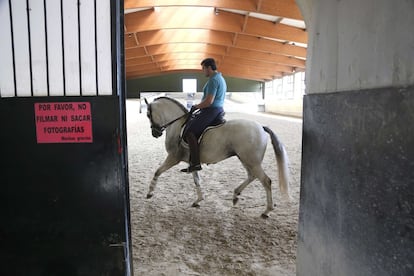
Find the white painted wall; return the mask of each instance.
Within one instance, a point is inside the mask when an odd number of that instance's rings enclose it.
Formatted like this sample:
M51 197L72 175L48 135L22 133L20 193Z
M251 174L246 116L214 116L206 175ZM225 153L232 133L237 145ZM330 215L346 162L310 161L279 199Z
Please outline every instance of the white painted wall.
M307 58L307 94L355 90L371 88L414 85L414 0L341 0L337 1L327 0L296 0L301 10L308 28L309 36Z
M0 97L28 96L76 96L113 95L112 78L111 1L82 0L78 6L78 0L66 0L61 2L56 0L34 0L26 1L22 0L6 1L0 1Z

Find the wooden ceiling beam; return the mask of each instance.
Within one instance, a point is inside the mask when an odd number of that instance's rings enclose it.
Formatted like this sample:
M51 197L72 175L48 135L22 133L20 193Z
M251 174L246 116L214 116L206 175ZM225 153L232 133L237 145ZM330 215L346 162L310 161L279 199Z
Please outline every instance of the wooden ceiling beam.
M208 44L200 43L173 43L169 44L156 45L148 46L147 49L149 54L154 55L169 53L193 52L204 53L213 53L217 55L224 55L226 52L226 46Z
M131 79L144 78L154 76L158 76L161 74L184 73L200 73L200 69L189 69L181 67L170 67L162 69L159 68L153 69L132 71L126 74L126 79ZM284 74L279 73L269 74L256 73L254 74L248 74L242 71L236 72L230 68L223 68L225 71L221 70L225 77L231 77L243 79L247 79L257 81L268 81L280 77Z
M263 62L281 64L299 68L305 68L305 60L272 53L268 53L252 50L230 47L227 48L223 46L215 45L208 45L200 43L175 43L173 44L168 44L148 46L147 49L149 55L154 56L163 54L182 53L187 53L191 54L198 53L204 57L213 55L224 56L224 55L236 58L245 58L257 61L258 62ZM140 48L135 48L133 53L126 51L127 66L131 64L130 60L146 57L147 55L144 50L136 51ZM134 53L138 51L138 54Z
M127 14L125 16L125 24L127 29L127 33L142 32L140 31L163 29L163 28L170 29L195 28L221 30L231 32L240 32L243 21L243 15L231 13L219 13L220 16L215 15L214 8L206 7L195 8L193 7L181 7L178 9L175 7L162 7L155 10L145 10Z
M226 62L230 61L235 64L241 64L258 67L267 68L272 68L278 71L289 73L295 70L304 69L304 67L300 64L294 64L294 62L289 63L285 62L277 62L277 60L271 61L270 59L266 61L252 58L252 56L235 54L237 55L228 54L223 60L222 56L218 56L213 53L206 55L203 53L168 53L166 54L155 55L150 57L144 57L128 59L126 63L126 70L129 71L131 66L148 64L154 62L159 65L163 62L172 60L175 61L179 60L186 61L186 64L191 65L198 67L201 60L208 56L216 59L218 64L222 63L222 61ZM288 58L284 58L286 59L291 60ZM295 59L290 59L293 61Z
M153 56L155 61L157 62L161 62L173 60L180 60L191 61L186 64L195 64L200 70L201 68L200 62L207 56L202 53L169 53L167 54L162 54ZM215 59L216 60L220 60L221 58L220 56L213 54L208 56L211 57Z
M142 72L150 70L155 70L160 69L160 65L159 67L156 63L149 63L145 64L142 64L129 66L127 72L126 70L127 75L129 72L133 72L142 71Z
M230 65L235 67L240 66L245 66L247 67L256 69L260 71L261 70L271 72L275 71L280 72L287 73L291 73L295 70L294 68L290 66L282 65L271 63L259 63L256 61L251 60L247 59L230 57L226 57L223 61L219 68L224 65Z
M228 50L227 56L237 58L245 58L257 61L258 62L266 62L271 63L282 64L300 68L305 68L305 60L286 56L282 55L251 50L232 47Z
M126 78L129 80L130 79L136 79L159 76L161 74L165 74L184 73L188 74L197 73L196 71L187 69L171 69L171 67L168 71L166 70L158 70L142 72L134 72L127 74ZM262 76L262 78L255 76L245 74L239 75L230 72L230 74L226 74L225 78L226 77L230 77L242 79L246 79L256 81L262 82L265 81L269 81L276 78L278 78L281 76L272 76L268 75Z
M182 7L179 9L175 8L161 7L159 11L151 10L145 10L127 14L125 16L125 25L127 29L127 34L132 33L150 30L169 29L207 29L235 33L241 33L256 36L265 34L265 36L270 38L301 43L307 43L307 32L299 28L286 25L281 23L275 24L266 20L249 17L247 24L244 15L230 12L222 11L217 15L214 13L214 9L210 8L204 8ZM243 33L243 27L246 22L246 28Z
M219 65L218 70L225 75L232 74L230 75L247 76L253 77L256 76L260 79L267 79L271 76L271 78L282 76L284 74L288 74L288 72L279 71L277 67L271 68L266 68L237 63L229 61L224 61ZM188 60L171 60L167 61L160 62L158 66L154 64L147 64L131 66L128 68L127 75L132 75L145 74L148 72L153 72L159 70L166 70L191 69L195 72L201 73L200 66L196 64L190 65L187 64Z
M241 10L251 12L262 13L270 15L294 19L299 20L303 20L300 10L294 0L259 0L258 2L250 0L249 1L243 0L244 1L236 0L183 0L175 1L167 0L124 0L124 9L131 9L148 8L156 6L158 7L175 6L186 6L205 7L207 6L212 7L216 7L220 9L228 9Z
M304 58L306 58L306 48L259 37L239 34L237 40L233 43L233 34L228 32L214 31L195 29L173 30L164 30L141 32L136 34L140 42L140 46L161 45L167 45L171 43L202 43L223 46L233 46L238 48L251 49L264 52ZM130 49L127 49L127 55Z
M256 12L263 13L278 16L280 17L293 19L298 20L304 20L302 16L301 12L295 0L262 0L264 1L261 1L260 9Z
M139 69L151 68L162 68L166 66L179 65L186 65L187 68L191 68L198 69L200 66L200 61L207 56L203 53L179 53L173 54L169 53L167 54L155 55L150 57L146 57L127 60L126 67L126 72L135 71ZM282 64L274 62L268 62L251 59L247 56L239 56L227 55L224 59L220 56L212 54L208 56L216 59L219 69L223 66L244 67L250 72L252 71L248 69L254 68L258 71L264 71L267 73L280 72L290 74L296 71L304 68L290 64Z
M243 66L239 67L235 67L231 65L221 66L220 73L221 71L224 77L229 76L237 76L240 78L255 78L263 80L266 79L272 79L276 77L277 76L282 76L282 72L270 71L258 70L254 68L245 67Z
M131 33L124 35L124 45L125 49L138 47L139 45L137 44L136 35L137 34Z
M239 35L236 43L234 46L238 48L251 49L255 49L258 51L273 53L302 58L306 58L306 48L285 43L278 42L263 38L244 35Z
M151 76L158 76L162 73L163 73L161 69L157 68L157 69L142 71L143 70L137 71L128 72L126 75L126 79L130 79L141 78Z
M302 21L298 8L294 0L175 0L125 0L125 9L131 9L125 15L125 56L126 74L128 79L154 75L163 75L172 72L195 72L200 73L200 61L206 57L214 57L218 65L218 69L226 76L262 81L274 79L298 71L303 71L305 67L307 36L303 23L284 19L296 19ZM295 27L285 24L293 24L300 27Z
M166 29L151 31L140 32L136 34L139 38L142 46L155 45L171 43L182 43L180 42L189 43L193 42L204 43L208 43L227 46L232 44L233 34L228 32L217 31L202 29L189 29Z
M129 59L126 63L126 66L142 65L143 64L153 63L154 62L152 58L149 56L145 56L143 57L133 58Z
M125 55L126 59L145 56L147 55L147 53L144 48L145 47L135 47L137 48L133 48L127 49L125 51Z
M244 34L274 38L276 39L290 41L306 44L308 39L306 31L299 28L290 26L285 24L263 20L251 17L250 17L245 27Z

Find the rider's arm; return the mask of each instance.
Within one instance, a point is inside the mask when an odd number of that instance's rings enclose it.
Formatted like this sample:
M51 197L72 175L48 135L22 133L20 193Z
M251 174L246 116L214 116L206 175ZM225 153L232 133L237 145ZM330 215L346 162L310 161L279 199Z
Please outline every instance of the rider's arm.
M213 102L215 97L215 95L211 94L207 94L207 96L198 104L194 106L197 109L201 109L209 107Z

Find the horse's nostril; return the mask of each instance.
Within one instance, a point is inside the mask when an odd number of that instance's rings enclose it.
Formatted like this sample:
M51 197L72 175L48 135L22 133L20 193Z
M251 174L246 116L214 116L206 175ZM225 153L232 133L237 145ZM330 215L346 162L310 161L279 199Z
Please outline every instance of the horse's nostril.
M152 130L152 135L153 137L158 138L162 135L162 132L160 132L156 130Z

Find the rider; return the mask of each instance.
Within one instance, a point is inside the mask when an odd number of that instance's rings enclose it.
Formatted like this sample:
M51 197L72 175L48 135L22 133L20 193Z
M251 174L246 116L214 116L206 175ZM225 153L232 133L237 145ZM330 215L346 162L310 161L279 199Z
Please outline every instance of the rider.
M208 126L217 118L217 116L223 113L223 108L225 96L227 88L226 82L221 73L217 71L215 60L212 58L206 58L201 63L202 69L206 77L209 78L203 89L203 96L200 103L192 106L190 112L191 113L198 109L200 110L192 115L187 123L184 133L184 137L188 144L190 149L190 167L180 170L183 172L189 173L195 171L201 170L199 148L198 139L204 130Z

